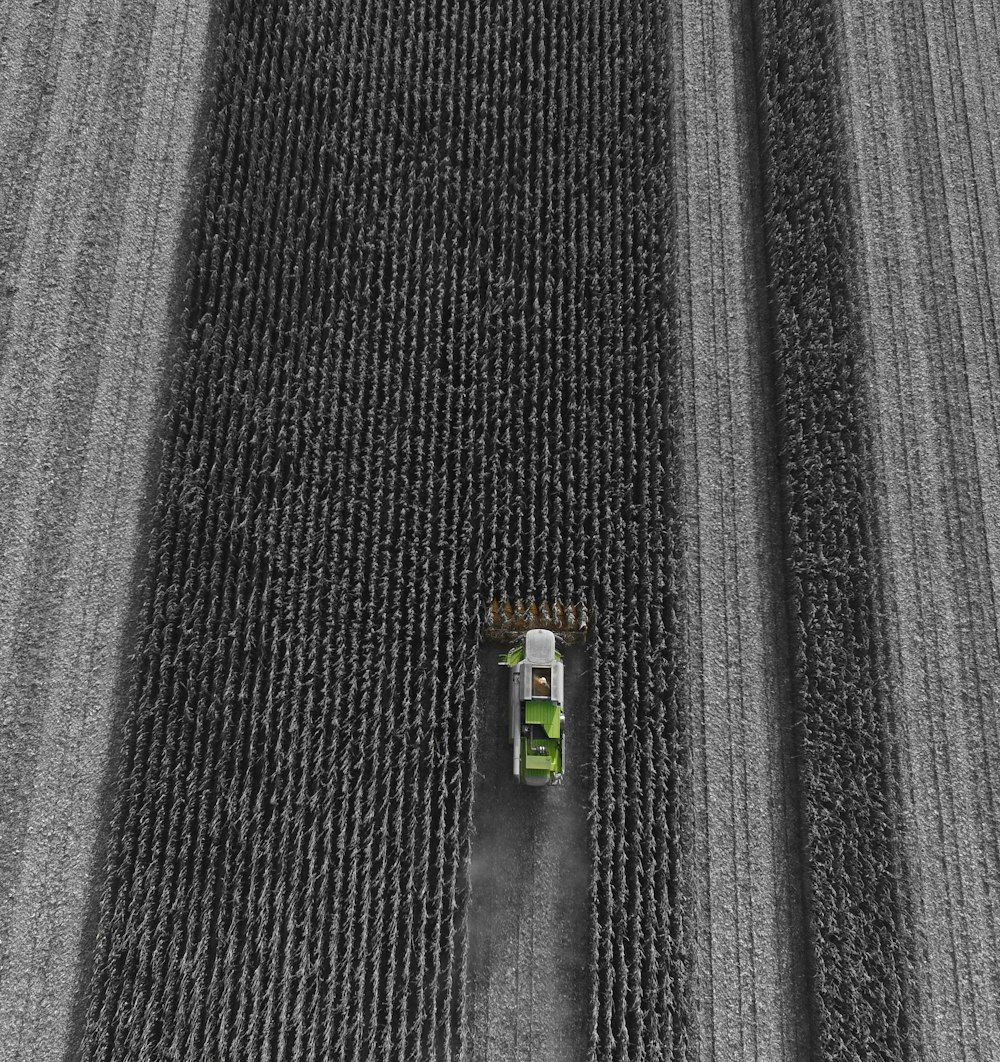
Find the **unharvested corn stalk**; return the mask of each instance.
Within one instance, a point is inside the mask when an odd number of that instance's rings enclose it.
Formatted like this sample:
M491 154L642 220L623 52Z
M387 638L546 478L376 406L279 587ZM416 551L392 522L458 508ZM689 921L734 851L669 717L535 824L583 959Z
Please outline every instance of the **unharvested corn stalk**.
M491 641L505 642L515 640L527 630L539 628L553 631L564 642L570 644L585 641L587 634L589 616L585 605L567 603L560 600L537 602L533 600L523 601L519 599L513 602L494 599L486 605L483 624L483 637Z

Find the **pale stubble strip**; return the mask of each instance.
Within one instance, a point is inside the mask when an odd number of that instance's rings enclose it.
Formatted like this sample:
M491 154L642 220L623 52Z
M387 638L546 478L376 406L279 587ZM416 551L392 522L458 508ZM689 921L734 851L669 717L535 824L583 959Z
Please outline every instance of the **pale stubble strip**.
M1000 480L997 425L996 292L998 232L996 182L998 40L994 10L983 3L874 4L842 0L848 114L869 334L871 402L890 647L890 682L901 769L903 849L908 864L916 954L915 995L918 1039L926 1062L993 1059L1000 1051L997 900L1000 878L996 783L1000 760L997 724L1000 684L996 605Z
M148 61L136 66L134 141L121 143L121 157L100 157L86 144L65 143L39 181L55 183L49 194L61 201L58 224L68 232L65 241L49 233L43 195L35 193L38 215L29 219L29 239L42 232L37 255L25 256L20 288L26 300L50 291L53 300L40 310L52 326L8 350L8 371L20 374L32 395L29 417L16 409L8 421L22 433L29 460L18 472L21 522L43 524L35 510L46 503L45 493L34 496L29 474L43 460L46 438L33 443L28 430L56 423L74 396L59 392L58 353L72 343L72 315L57 308L71 286L82 253L69 235L84 225L89 198L117 165L130 166L123 214L105 219L118 232L105 244L116 252L104 265L115 279L98 301L83 308L89 321L102 317L100 346L88 351L98 378L84 437L74 440L83 456L77 507L73 513L65 575L45 652L48 667L33 698L38 713L33 775L23 779L27 808L22 847L11 886L9 929L3 943L0 976L0 1059L60 1059L66 1047L66 1025L78 974L78 956L95 833L98 792L105 769L111 720L111 701L128 601L156 390L176 332L170 297L192 194L187 182L196 137L195 119L205 76L208 1L157 3L150 27ZM73 100L78 116L63 129L66 136L89 137L108 104L99 88L110 75L95 68L89 97ZM112 60L113 51L92 40L62 51L67 57L85 53L97 67ZM45 550L45 539L23 537L20 545L4 543L15 560L19 549ZM9 635L15 640L36 637L30 613ZM70 84L57 92L79 91L73 71L66 72ZM16 580L7 607L18 609ZM8 378L2 400L13 401ZM15 706L23 693L7 691ZM109 16L107 34L120 28ZM55 267L44 287L41 273ZM68 152L74 165L58 165ZM30 556L13 571L30 565Z
M694 994L696 1006L696 1056L700 1059L790 1060L805 1057L807 1041L801 946L801 907L796 814L788 764L790 715L783 641L786 625L780 600L780 546L767 349L758 324L758 292L749 219L753 103L744 14L741 5L684 0L674 29L677 90L681 341L685 365L687 412L685 452L688 458L690 675L694 744Z

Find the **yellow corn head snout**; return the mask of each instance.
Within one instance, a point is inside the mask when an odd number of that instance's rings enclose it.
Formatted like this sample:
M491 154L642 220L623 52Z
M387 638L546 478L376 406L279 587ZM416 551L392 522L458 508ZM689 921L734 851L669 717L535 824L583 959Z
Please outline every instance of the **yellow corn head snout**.
M584 604L567 604L561 601L548 602L522 601L499 601L494 599L486 606L483 625L485 638L494 641L508 641L518 639L526 630L538 628L552 630L565 642L569 643L582 641L587 637L588 615Z

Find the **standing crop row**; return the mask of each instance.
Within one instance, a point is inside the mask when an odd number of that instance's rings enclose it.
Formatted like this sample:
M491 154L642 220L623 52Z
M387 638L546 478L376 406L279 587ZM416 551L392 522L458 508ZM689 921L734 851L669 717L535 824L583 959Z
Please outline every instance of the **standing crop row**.
M438 72L456 53L456 35L432 8L405 19L396 4L337 5L301 0L257 4L234 0L225 16L202 229L189 287L189 339L172 399L170 437L160 482L143 640L127 734L83 1053L85 1058L432 1058L461 1039L463 946L458 878L467 850L473 672L470 632L480 604L463 554L470 532L474 361L461 363L445 310L454 257L442 252L441 168L428 166L426 127L442 124L456 91Z
M827 1061L908 1059L904 908L894 820L891 759L878 610L878 567L874 544L869 459L865 438L860 340L856 309L843 139L839 127L832 13L829 0L759 0L756 6L765 229L781 451L800 776L803 806L815 1056Z
M569 768L589 775L591 957L589 1025L591 1060L687 1058L686 948L681 887L681 822L686 734L680 698L683 636L678 615L680 556L678 433L679 368L675 332L674 210L668 115L669 70L666 11L652 2L580 4L567 0L549 5L508 5L498 26L496 101L485 118L485 142L500 147L483 182L483 213L472 220L490 235L488 303L481 348L488 371L483 585L488 599L584 602L592 621L587 653L592 679L589 762ZM583 726L583 706L570 706L570 725Z
M125 735L82 1057L89 1060L188 1058L331 1060L463 1058L465 1051L466 899L479 621L491 597L586 600L595 622L591 828L592 978L589 1023L593 1059L682 1058L685 1040L678 795L683 760L677 572L676 388L664 12L645 0L553 3L231 0L224 15L202 219L188 285L188 334L172 394L133 694Z

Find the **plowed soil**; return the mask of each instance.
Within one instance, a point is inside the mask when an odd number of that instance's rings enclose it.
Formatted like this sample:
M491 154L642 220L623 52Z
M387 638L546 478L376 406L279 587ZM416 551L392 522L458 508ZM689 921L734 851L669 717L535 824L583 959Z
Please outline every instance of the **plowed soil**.
M0 1059L59 1059L77 1038L68 1025L77 981L96 831L126 621L135 577L135 558L160 384L172 352L178 278L193 197L188 186L206 49L209 3L98 0L71 4L6 4L0 19L0 401L0 690Z
M1000 1058L1000 793L1000 654L996 607L1000 577L1000 369L997 322L1000 299L1000 212L997 159L1000 154L1000 59L996 5L973 2L873 3L845 0L843 18L849 114L870 350L871 411L877 466L891 679L900 761L904 855L909 863L916 944L915 1008L927 1062Z

